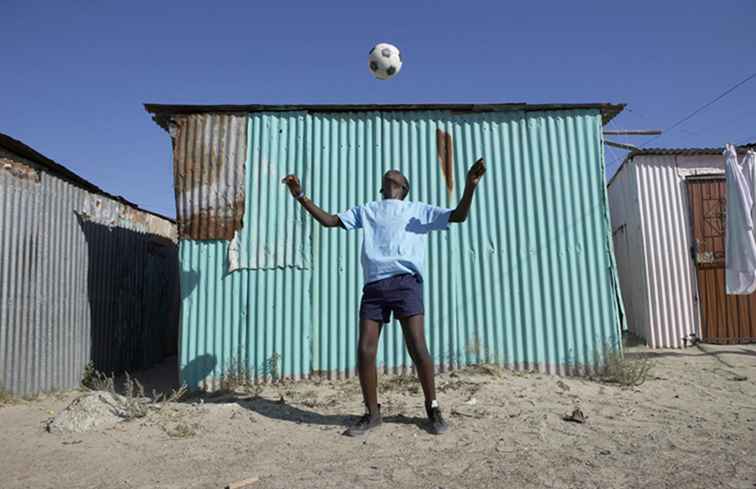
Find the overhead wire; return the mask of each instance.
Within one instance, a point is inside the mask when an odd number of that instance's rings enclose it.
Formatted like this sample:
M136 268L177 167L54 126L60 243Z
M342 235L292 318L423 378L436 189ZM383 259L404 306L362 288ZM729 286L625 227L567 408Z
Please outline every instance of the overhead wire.
M647 147L649 144L667 134L672 130L677 128L704 110L725 97L738 88L756 77L756 72L754 72L730 87L709 101L697 108L662 131L662 134L653 137L638 146L640 148ZM613 160L607 167L607 172L619 161L624 157L621 156ZM627 110L641 115L640 113L629 107ZM691 131L683 130L686 132L691 133Z

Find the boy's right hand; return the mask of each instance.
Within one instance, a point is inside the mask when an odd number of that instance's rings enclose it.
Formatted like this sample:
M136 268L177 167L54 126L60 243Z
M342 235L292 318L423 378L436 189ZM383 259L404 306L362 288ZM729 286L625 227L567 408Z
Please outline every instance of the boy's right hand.
M286 185L291 193L295 198L299 196L302 192L302 187L300 182L297 176L293 175L288 175L282 179L282 183Z

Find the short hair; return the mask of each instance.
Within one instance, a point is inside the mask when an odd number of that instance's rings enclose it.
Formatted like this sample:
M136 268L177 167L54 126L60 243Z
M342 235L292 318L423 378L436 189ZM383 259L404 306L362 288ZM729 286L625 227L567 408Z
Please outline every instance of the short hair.
M396 174L403 178L405 191L402 197L402 201L407 196L410 190L410 185L409 181L407 177L401 173L401 171L394 169L390 170L388 170L384 175L384 176L391 173Z

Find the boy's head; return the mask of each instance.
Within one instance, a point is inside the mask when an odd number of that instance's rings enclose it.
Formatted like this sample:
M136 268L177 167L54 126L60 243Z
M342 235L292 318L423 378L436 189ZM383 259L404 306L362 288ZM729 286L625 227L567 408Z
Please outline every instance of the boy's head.
M380 191L384 199L396 199L403 200L409 192L409 188L410 188L408 179L398 170L389 170L384 174L382 182L382 187Z

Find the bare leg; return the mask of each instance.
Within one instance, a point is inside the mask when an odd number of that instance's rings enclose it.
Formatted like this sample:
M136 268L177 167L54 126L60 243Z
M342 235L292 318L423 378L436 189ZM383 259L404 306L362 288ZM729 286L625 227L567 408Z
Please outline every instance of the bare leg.
M411 317L400 319L403 331L406 346L415 366L417 370L419 379L424 393L426 408L429 409L432 401L436 399L433 361L428 351L425 339L424 330L424 315L416 315Z
M358 345L358 365L359 377L365 405L370 413L377 413L378 408L377 395L377 378L376 359L378 344L382 327L380 322L369 320L360 320L360 333Z

